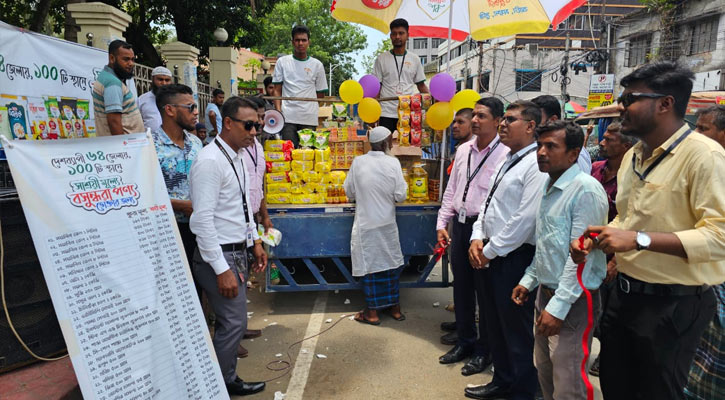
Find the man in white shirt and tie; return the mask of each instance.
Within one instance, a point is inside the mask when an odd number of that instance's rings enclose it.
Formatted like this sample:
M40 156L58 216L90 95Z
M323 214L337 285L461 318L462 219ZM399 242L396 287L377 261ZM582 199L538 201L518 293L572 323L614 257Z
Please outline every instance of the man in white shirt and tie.
M265 383L244 382L236 374L237 348L245 332L247 325L245 281L248 273L248 252L253 255L255 271L262 272L267 265L267 257L256 230L250 198L250 179L242 158L243 149L254 143L254 138L259 127L256 105L239 97L232 97L225 102L221 110L222 131L214 141L200 151L190 171L190 194L193 210L190 220L190 226L197 239L198 248L194 255L193 272L205 292L216 315L217 323L213 343L229 395L248 395L263 391Z
M528 101L517 101L509 105L501 122L500 139L510 150L502 164L492 179L488 195L482 204L478 219L473 228L469 255L473 268L483 268L483 309L479 315L485 318L489 344L494 363L494 376L492 382L486 385L464 389L466 396L478 399L506 398L518 400L533 400L538 384L537 372L533 363L534 338L533 334L534 294L519 307L511 299L511 294L533 259L535 248L536 211L541 198L541 189L548 176L539 171L536 155L535 129L541 120L541 111L537 105Z

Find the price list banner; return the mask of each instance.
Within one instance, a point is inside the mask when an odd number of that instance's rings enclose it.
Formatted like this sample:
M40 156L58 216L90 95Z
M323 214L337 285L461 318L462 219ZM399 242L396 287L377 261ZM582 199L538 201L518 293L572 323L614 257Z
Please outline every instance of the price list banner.
M41 141L5 141L5 149L32 237L84 398L104 400L121 399L229 399L227 394L188 266L152 140L144 133L129 135L84 139Z

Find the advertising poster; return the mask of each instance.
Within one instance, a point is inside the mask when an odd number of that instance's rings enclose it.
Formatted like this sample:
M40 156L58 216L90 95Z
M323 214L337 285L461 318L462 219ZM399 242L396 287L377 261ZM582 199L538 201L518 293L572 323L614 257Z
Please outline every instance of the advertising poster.
M594 74L591 76L590 85L587 106L587 110L590 110L596 107L611 105L614 101L614 94L615 78L614 74Z
M152 140L144 133L130 135L70 140L4 140L8 160L37 253L84 399L229 399L226 390L191 276Z

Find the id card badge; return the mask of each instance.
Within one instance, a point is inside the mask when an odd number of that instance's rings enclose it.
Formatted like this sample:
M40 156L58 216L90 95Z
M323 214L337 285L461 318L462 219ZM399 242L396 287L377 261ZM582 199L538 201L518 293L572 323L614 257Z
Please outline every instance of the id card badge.
M403 95L403 85L399 83L399 84L396 85L395 88L396 95Z
M465 208L466 207L461 207L461 208L458 213L458 222L462 224L465 224L467 216L467 212Z
M247 247L252 247L254 244L253 233L253 229L254 229L252 224L248 224L247 228L246 237L246 241Z

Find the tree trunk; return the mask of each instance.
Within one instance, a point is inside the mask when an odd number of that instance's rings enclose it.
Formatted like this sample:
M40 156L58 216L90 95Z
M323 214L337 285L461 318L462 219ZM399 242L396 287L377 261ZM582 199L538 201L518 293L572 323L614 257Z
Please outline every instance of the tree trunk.
M153 44L146 35L145 25L138 25L131 23L126 30L125 35L126 40L133 45L137 56L139 57L139 63L143 64L150 67L154 67L163 65L163 61Z
M86 0L67 0L66 5L65 17L64 32L64 38L65 40L77 43L78 41L78 34L80 31L80 26L76 24L75 20L72 18L71 14L68 10L67 5L77 3L84 3Z
M51 4L51 0L40 0L36 7L36 10L33 16L29 29L35 32L41 32L43 29L47 20L50 9Z

